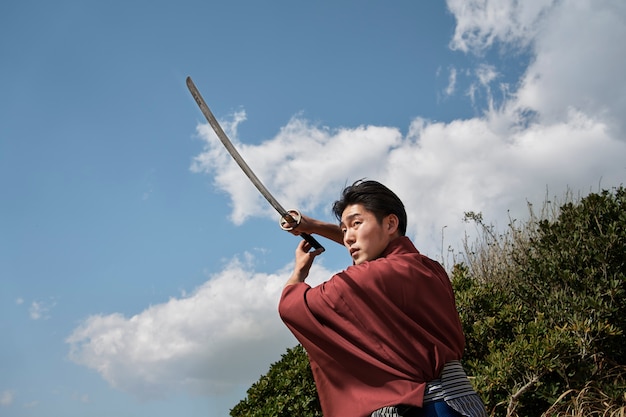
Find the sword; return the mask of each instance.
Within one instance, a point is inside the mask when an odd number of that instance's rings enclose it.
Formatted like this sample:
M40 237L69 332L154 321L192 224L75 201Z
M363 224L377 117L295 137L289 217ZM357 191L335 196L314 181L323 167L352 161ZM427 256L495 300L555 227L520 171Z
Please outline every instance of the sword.
M290 223L300 224L301 214L295 210L286 211L283 207L274 197L264 185L241 156L219 124L190 77L187 77L186 82L188 88L203 114L224 146L246 175L262 195L281 216L280 225L285 230L292 230L285 224ZM310 244L313 248L318 249L325 250L323 246L313 237L305 232L299 235ZM295 213L295 217L290 213Z

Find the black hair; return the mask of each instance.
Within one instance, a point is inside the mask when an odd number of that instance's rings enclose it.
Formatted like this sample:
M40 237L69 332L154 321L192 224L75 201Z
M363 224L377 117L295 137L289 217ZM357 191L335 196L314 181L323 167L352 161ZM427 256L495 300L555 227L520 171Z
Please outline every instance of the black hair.
M338 221L340 221L344 210L347 206L355 204L361 204L364 208L373 213L380 225L384 217L390 214L396 215L399 221L398 228L401 236L406 235L407 221L407 217L404 205L397 195L387 187L377 181L369 180L358 180L351 185L342 190L341 198L333 203L332 210Z

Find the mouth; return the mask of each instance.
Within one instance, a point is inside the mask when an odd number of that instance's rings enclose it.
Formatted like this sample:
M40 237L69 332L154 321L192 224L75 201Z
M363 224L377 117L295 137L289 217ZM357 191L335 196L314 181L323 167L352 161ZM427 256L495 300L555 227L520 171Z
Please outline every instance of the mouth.
M358 252L360 250L357 248L351 248L349 252L350 252L350 256L354 258Z

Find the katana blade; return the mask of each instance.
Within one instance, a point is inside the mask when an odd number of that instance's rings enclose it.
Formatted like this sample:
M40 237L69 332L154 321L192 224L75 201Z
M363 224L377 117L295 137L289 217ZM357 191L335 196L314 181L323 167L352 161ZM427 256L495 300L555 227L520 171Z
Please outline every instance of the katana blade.
M292 216L275 198L264 185L252 170L234 146L207 105L202 96L190 77L187 77L186 82L188 88L203 114L221 142L232 157L237 163L245 174L262 195L279 214L290 223L295 223L296 221ZM316 249L325 249L310 234L302 233L299 235Z

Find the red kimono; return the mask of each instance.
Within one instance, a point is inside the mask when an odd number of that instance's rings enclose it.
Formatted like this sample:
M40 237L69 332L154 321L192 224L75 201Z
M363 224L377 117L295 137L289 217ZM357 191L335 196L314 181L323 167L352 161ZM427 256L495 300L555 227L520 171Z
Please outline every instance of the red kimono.
M381 407L405 404L421 407L426 383L437 378L446 362L461 359L464 346L464 338L449 277L440 264L420 254L407 237L400 237L393 240L380 258L349 267L326 282L314 288L305 283L285 286L279 305L279 315L308 353L324 417L365 417Z

